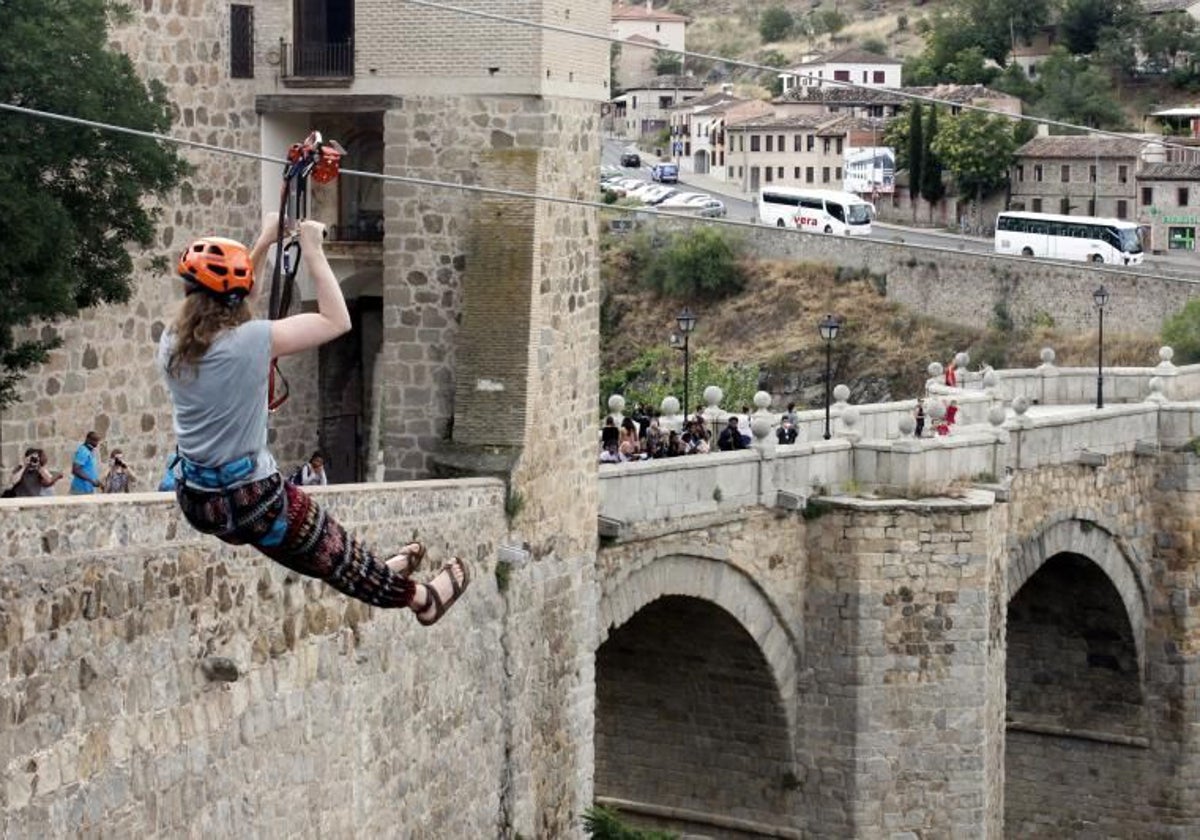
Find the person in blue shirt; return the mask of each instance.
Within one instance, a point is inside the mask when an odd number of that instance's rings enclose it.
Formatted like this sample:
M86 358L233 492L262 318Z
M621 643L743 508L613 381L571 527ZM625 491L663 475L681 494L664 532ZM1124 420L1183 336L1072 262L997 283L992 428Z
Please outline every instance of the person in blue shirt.
M96 431L88 431L85 440L77 449L73 458L72 469L72 478L70 489L70 494L94 494L100 486L99 460L96 451L102 438Z

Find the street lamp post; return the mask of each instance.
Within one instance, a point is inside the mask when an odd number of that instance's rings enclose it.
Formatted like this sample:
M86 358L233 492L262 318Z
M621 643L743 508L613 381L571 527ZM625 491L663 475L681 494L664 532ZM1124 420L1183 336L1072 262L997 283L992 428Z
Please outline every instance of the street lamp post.
M840 322L829 313L819 324L819 332L826 345L825 396L825 413L824 440L831 439L830 416L832 369L831 360L832 344L839 332Z
M1093 293L1094 302L1099 314L1098 355L1096 406L1099 409L1104 407L1103 394L1103 335L1104 309L1110 294L1102 284Z
M690 355L689 340L691 332L695 329L697 319L687 306L676 317L678 328L682 336L682 350L684 357L684 382L683 389L684 401L683 405L684 417L687 417L690 411L689 392L690 368Z

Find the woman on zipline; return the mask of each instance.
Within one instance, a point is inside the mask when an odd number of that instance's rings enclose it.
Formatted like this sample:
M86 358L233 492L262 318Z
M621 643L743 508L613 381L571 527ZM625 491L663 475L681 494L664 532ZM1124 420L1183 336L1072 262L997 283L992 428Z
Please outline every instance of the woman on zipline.
M420 566L426 553L423 544L411 542L387 562L381 562L299 488L284 479L267 447L268 381L273 359L313 349L347 332L352 325L338 282L323 253L324 224L310 220L300 222L299 235L303 263L315 285L318 311L272 320L253 319L250 302L255 280L277 235L278 216L270 214L251 252L235 240L203 237L189 244L178 260L178 272L186 287L186 297L174 322L162 333L157 358L172 397L177 445L176 496L185 518L198 530L232 544L248 544L293 571L322 580L346 594L378 607L410 607L422 625L435 624L469 585L470 571L465 561L454 557L425 585L409 578Z

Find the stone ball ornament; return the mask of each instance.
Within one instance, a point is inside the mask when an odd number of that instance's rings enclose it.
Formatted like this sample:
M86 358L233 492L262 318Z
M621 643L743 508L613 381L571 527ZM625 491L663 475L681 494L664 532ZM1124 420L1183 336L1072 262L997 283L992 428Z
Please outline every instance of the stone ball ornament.
M666 416L674 416L678 414L680 410L680 404L678 398L671 396L667 396L662 401L660 407L661 413Z
M848 386L844 384L839 384L834 387L832 392L833 398L836 402L843 403L848 402L851 392Z
M617 414L623 413L623 410L626 404L623 396L619 394L612 394L607 402L610 413Z
M1029 399L1023 395L1013 398L1011 406L1015 414L1019 416L1024 416L1030 407Z
M988 422L995 427L1001 426L1005 421L1007 417L1007 412L1003 405L995 405L990 408L987 415Z
M908 414L902 414L897 422L898 430L902 436L911 437L915 431L915 420L913 416Z
M703 392L703 398L707 406L714 408L720 405L723 398L724 394L721 388L714 385L710 385L705 388Z
M770 407L772 399L770 394L768 392L759 390L755 393L753 399L753 403L758 410L765 410Z
M772 423L769 417L765 415L758 415L753 418L750 423L751 432L756 440L761 441L768 439L772 431Z

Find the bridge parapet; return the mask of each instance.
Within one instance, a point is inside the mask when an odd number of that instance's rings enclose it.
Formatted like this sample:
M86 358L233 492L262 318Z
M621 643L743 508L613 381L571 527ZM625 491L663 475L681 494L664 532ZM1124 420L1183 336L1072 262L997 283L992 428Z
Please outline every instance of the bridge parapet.
M1050 405L1090 404L1096 400L1097 371L1095 367L1060 367L1044 365L1037 368L1004 370L998 373L997 397L1007 401L1023 395L1033 404ZM1140 403L1151 394L1150 379L1160 378L1163 396L1172 401L1184 401L1200 398L1200 365L1174 366L1170 362L1153 367L1107 367L1103 369L1105 403ZM931 386L931 392L954 393L943 386Z
M599 512L609 526L609 536L642 523L730 512L751 506L798 508L810 497L838 493L865 493L902 498L943 494L958 484L1001 482L1009 469L1023 470L1068 463L1104 464L1108 457L1122 453L1152 454L1163 448L1178 448L1200 437L1200 404L1142 403L1111 406L1101 410L1083 406L1033 406L1021 413L1009 410L1002 426L971 424L958 427L952 435L929 438L840 436L829 441L803 442L788 446L760 445L757 449L601 466L599 473ZM899 416L908 410L897 408L878 416Z

